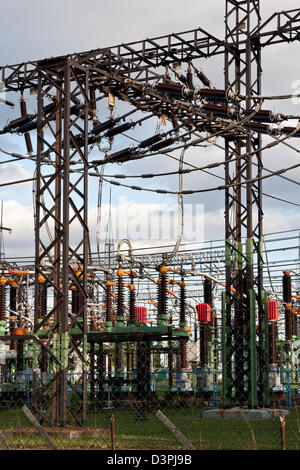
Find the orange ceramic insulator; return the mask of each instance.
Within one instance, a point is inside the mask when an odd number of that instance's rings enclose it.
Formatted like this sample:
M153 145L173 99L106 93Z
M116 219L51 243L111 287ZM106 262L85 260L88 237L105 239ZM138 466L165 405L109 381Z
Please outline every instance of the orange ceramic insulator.
M117 283L115 283L111 281L108 280L108 282L107 280L105 285L108 286L117 286Z
M120 267L117 272L118 277L119 276L122 276L126 274L129 276L134 276L135 272L134 274L134 271L129 270L129 271L124 270Z
M123 276L125 273L125 271L120 267L117 272L118 277L119 276Z
M178 269L176 268L177 269L168 268L164 265L160 267L160 273L165 274L168 272L171 272L178 273Z
M7 283L7 279L3 276L1 276L0 280L0 284L3 285L5 285Z

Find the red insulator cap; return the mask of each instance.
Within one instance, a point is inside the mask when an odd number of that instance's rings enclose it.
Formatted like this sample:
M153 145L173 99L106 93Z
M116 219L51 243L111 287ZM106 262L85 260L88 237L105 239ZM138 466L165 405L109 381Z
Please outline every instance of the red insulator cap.
M278 321L279 317L279 302L274 300L268 300L268 317L269 321Z
M198 315L198 320L199 322L208 323L211 321L211 306L208 304L206 303L196 304L196 308Z
M136 306L134 310L135 312L135 320L140 323L147 323L147 309L146 307Z

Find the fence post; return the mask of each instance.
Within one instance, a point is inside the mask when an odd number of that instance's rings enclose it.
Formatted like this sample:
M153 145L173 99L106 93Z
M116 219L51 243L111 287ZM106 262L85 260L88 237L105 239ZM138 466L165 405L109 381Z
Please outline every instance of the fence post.
M114 414L112 414L110 419L111 435L111 440L112 450L116 450L116 443L115 426L115 418Z
M281 412L279 417L281 430L281 450L286 450L286 438L285 421L285 417L284 413Z
M196 450L196 449L191 443L176 427L159 409L155 415L167 428L183 445L185 449L190 450Z
M35 417L31 412L25 404L22 408L22 410L31 423L32 423L37 430L39 434L46 443L48 447L52 450L58 450L57 448L46 432L39 423Z

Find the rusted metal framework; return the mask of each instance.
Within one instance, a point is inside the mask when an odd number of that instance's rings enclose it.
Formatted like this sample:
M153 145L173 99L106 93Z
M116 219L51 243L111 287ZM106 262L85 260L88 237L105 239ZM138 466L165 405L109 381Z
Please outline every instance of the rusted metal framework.
M264 304L263 285L262 232L263 215L262 200L262 153L259 149L262 145L261 134L246 127L245 131L238 136L229 136L225 138L226 149L225 154L225 173L226 185L233 185L225 190L226 293L224 293L223 320L223 368L225 372L223 380L223 397L225 406L231 405L233 401L237 403L247 403L252 406L269 404L269 386L268 323L267 310ZM229 93L246 95L246 109L249 113L253 112L259 101L256 97L261 95L261 81L262 75L261 48L281 41L291 41L299 38L299 33L291 30L292 25L299 20L299 10L272 15L264 24L261 20L259 0L238 1L227 0L225 16L225 40L228 45L225 52L225 88ZM275 32L269 35L263 29L277 19L278 39ZM243 252L242 237L246 237L245 252ZM256 308L258 312L258 328L256 331ZM288 19L283 25L283 18Z
M256 98L261 92L261 49L272 44L297 41L300 37L300 9L276 13L264 22L260 21L259 0L234 1L226 0L225 39L218 39L201 28L103 49L99 49L40 61L1 67L1 77L8 93L30 91L37 94L38 110L35 121L31 118L29 131L37 130L35 230L36 247L35 334L51 319L52 333L43 347L49 350L51 345L56 364L52 380L36 394L35 405L39 412L39 397L48 396L52 403L42 418L57 424L65 425L69 418L83 425L86 416L87 370L87 266L89 258L88 197L89 144L97 143L101 136L96 128L102 124L95 120L95 103L106 96L112 95L149 115L162 116L175 120L189 130L189 139L198 137L198 131L221 132L231 123L228 114L223 117L205 112L195 99L192 82L186 87L168 80L168 67L221 55L225 57L225 90L219 93L222 102L226 104L230 92L239 119L240 106L233 98L239 93L248 96L245 111L250 115L259 102ZM226 294L224 298L223 357L223 397L225 406L230 406L235 401L253 406L267 403L268 334L262 295L262 264L261 251L262 229L262 200L261 179L262 163L260 134L244 127L235 127L232 131L223 133L226 145L225 166L226 183L231 186L225 190L226 258ZM69 409L66 397L68 382L68 361L74 353L81 364L80 388L77 384L71 386L79 396L77 414ZM40 295L42 282L56 292L53 306L48 313L41 309ZM70 287L78 291L82 301L76 314L70 314ZM143 157L142 153L127 150L123 155L106 161L123 161ZM255 317L255 304L259 310L258 349L256 345ZM209 100L213 93L208 87L199 90L199 96ZM247 238L246 253L241 252L243 231ZM134 125L125 121L128 130ZM254 260L258 264L254 273ZM106 128L111 129L116 123Z
M261 136L249 130L236 138L226 138L226 162L225 175L227 184L237 183L226 191L225 197L226 253L226 300L225 353L223 359L227 373L223 384L225 398L231 402L233 393L237 402L249 401L253 406L257 406L257 357L260 357L260 371L266 371L267 363L263 357L263 347L260 356L256 355L255 308L256 301L259 309L259 327L261 332L264 318L262 299L262 261L261 253L263 213L262 209L261 178L254 183L251 178L260 178L262 174L261 148ZM260 25L259 1L238 2L227 0L226 5L226 41L230 43L234 53L225 52L225 88L233 92L251 96L246 102L246 109L251 112L257 104L255 97L261 95L261 47L257 38L252 37L253 33ZM246 234L246 253L243 253L242 237ZM255 278L254 273L254 262L258 263ZM235 296L231 295L231 286L235 288ZM232 319L232 304L234 308L234 319ZM231 159L236 160L232 164Z
M80 418L71 416L81 423L85 418L86 391L87 335L86 302L82 302L76 316L69 314L69 295L70 285L86 300L87 278L86 267L88 260L88 224L87 215L88 209L87 192L89 93L89 70L74 63L68 58L61 60L43 61L38 64L38 108L37 131L38 140L37 159L37 180L35 230L36 242L36 283L35 334L43 327L50 317L53 321L53 335L51 340L56 346L56 354L60 364L51 382L52 392L52 420L56 423L65 424L67 420L66 391L69 354L76 353L81 364L80 368L82 389ZM40 315L38 303L41 279L43 283L53 287L55 291L53 307L48 314ZM48 149L55 155L55 168L51 176L45 178L42 171ZM82 106L76 115L70 116L71 97L76 94L76 101L81 100ZM71 173L73 161L81 163L84 169L82 173ZM50 95L53 99L50 113L46 115L45 99ZM84 143L79 147L74 136L79 128ZM75 326L78 330L78 337L67 333ZM54 236L48 237L46 233L50 226ZM70 241L70 235L76 225L76 234ZM43 275L45 263L48 267L47 276Z

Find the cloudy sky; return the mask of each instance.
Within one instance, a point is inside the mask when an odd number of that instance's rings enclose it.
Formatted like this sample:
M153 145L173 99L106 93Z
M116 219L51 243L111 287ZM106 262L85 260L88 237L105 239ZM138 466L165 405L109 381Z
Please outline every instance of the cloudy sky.
M145 2L138 0L113 0L109 2L101 0L54 0L50 1L34 0L11 0L2 7L0 65L11 64L74 52L79 52L196 28L200 26L221 39L224 35L224 0L186 1L170 0ZM4 200L4 225L14 229L11 235L5 234L5 246L8 257L33 253L32 184L28 184L0 188L0 200ZM288 45L284 44L263 50L263 94L289 94L300 88L299 44ZM158 224L160 211L174 207L174 219L176 219L176 197L162 196L113 188L112 193L113 217L117 217L120 197L126 198L136 216L130 219L135 228L144 224L146 212L153 214L153 224ZM204 225L199 230L197 241L222 238L224 234L224 195L222 190L202 196L197 195L185 197L185 204L204 205ZM299 208L279 201L271 197L264 197L265 222L264 233L300 228ZM153 157L138 163L128 163L121 166L107 165L107 174L121 173L132 174L176 170L179 164L163 156L158 163ZM284 145L264 153L264 166L272 170L295 164L299 159L299 154ZM264 181L264 193L299 203L299 186L275 177ZM27 162L0 165L1 182L33 177L34 165ZM204 165L213 161L221 161L224 157L222 150L214 146L207 149L194 149L187 152L186 161L192 164ZM196 172L184 177L184 189L196 189L221 185L221 180L203 173ZM201 62L201 67L217 87L223 87L223 63L220 59ZM95 247L97 190L97 178L90 178L90 224L92 245ZM131 184L138 184L152 188L178 189L177 177L163 178L152 180L131 180ZM7 150L24 153L23 139L0 135L0 147ZM290 101L275 101L268 105L270 109L300 115L300 104ZM261 0L262 19L267 19L272 13L283 9L283 2L279 0ZM110 186L105 183L103 199L103 226L105 225ZM12 110L0 108L0 128L12 117ZM285 0L284 10L297 8L300 3L296 0ZM288 174L292 178L300 182L300 171L299 167ZM154 133L156 123L148 123L147 131ZM300 149L300 141L295 139L291 142ZM222 168L213 172L222 177ZM187 210L186 226L189 227L189 215ZM0 154L2 162L8 157ZM132 136L143 137L132 131ZM29 111L34 112L34 104ZM218 144L224 145L221 139Z

